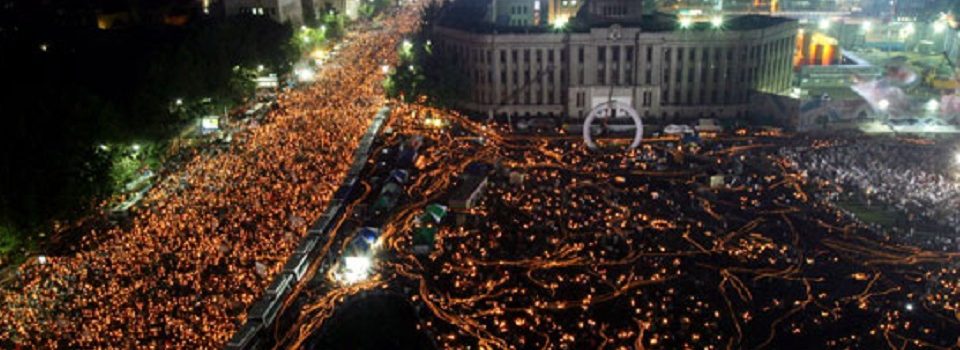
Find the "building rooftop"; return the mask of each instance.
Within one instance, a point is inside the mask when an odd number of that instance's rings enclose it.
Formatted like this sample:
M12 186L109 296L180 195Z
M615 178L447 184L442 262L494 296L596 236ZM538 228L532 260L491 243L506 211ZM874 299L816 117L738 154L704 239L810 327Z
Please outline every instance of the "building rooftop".
M687 28L682 28L679 17L671 14L658 13L645 15L640 18L631 18L619 20L611 20L607 19L599 20L591 19L588 12L584 9L563 28L558 29L548 25L534 26L516 26L500 25L484 20L488 17L487 8L471 2L460 1L447 4L448 8L442 11L443 15L437 20L438 25L445 27L480 33L523 34L551 33L560 32L587 33L592 28L606 28L616 24L630 28L640 28L646 32L664 32L684 30L689 31L701 31L716 30L713 23L706 21L692 22ZM720 30L739 31L761 29L787 23L795 20L789 18L758 15L743 15L724 19Z

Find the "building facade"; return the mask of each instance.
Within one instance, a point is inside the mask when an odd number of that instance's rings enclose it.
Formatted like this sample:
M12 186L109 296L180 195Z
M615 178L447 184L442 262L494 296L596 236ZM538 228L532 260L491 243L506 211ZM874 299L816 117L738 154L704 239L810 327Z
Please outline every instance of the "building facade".
M548 22L551 24L566 24L570 19L574 18L585 0L549 0L547 12L548 12Z
M356 20L359 14L360 0L312 0L317 11L323 11L328 8L332 8L341 14L352 20Z
M546 116L582 119L596 106L611 99L629 103L645 118L656 118L664 121L701 118L744 117L748 111L752 92L782 93L790 89L793 76L792 63L798 26L794 20L759 16L745 16L730 21L721 29L698 23L690 29L668 28L651 29L640 26L604 25L562 32L544 31L536 33L480 33L468 29L439 26L435 29L435 45L440 53L461 69L470 82L469 95L461 104L464 109L489 115Z
M523 27L532 26L539 26L548 22L548 4L547 0L495 0L490 3L491 9L488 10L492 17L487 20L501 26Z
M228 16L244 15L267 16L280 23L289 23L297 27L304 24L303 9L302 4L300 0L224 0L223 4L225 13Z

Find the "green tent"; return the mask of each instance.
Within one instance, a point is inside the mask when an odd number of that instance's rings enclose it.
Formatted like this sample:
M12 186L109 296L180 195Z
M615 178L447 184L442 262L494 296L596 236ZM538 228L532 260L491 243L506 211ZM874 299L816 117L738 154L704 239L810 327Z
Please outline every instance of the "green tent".
M438 231L437 227L419 227L415 229L413 239L414 245L423 245L432 247L435 241L435 237Z
M441 222L446 216L448 212L448 208L445 206L437 204L431 204L427 206L423 215L421 218L421 223L433 223L437 224Z

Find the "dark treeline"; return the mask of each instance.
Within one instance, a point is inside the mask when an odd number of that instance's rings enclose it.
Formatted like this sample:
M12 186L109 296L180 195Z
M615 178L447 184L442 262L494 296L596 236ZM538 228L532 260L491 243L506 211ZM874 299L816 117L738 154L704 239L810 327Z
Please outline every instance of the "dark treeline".
M441 20L446 6L456 6L450 2L432 2L423 9L421 26L417 32L409 41L409 47L399 47L401 61L384 84L389 97L402 97L408 102L417 101L422 97L426 97L425 103L436 106L455 107L457 102L465 96L472 81L460 70L454 57L447 53L435 51L433 44L433 29L436 23Z
M155 24L139 24L116 30L61 28L40 25L20 27L14 35L0 36L0 69L6 86L0 94L0 201L0 251L14 237L20 241L41 230L52 219L67 219L84 212L115 189L109 175L115 154L100 148L100 144L162 143L191 120L205 113L218 112L249 97L255 88L252 79L260 64L272 72L285 73L298 55L291 41L293 30L261 16L197 20L180 27ZM176 99L183 99L183 105L176 106Z

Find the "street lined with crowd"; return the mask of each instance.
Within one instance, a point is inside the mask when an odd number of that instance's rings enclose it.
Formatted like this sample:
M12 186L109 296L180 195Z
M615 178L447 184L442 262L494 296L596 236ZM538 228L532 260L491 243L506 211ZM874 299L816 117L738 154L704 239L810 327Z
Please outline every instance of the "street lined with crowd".
M128 226L101 227L90 230L74 254L30 261L19 268L15 281L0 291L0 343L3 347L52 348L163 348L208 349L221 347L244 319L246 309L258 298L312 221L320 215L350 166L345 156L352 153L377 110L383 105L381 66L396 64L396 44L417 25L415 11L402 9L384 16L382 29L349 34L339 52L317 73L317 83L300 89L284 91L278 97L278 106L261 122L255 122L235 134L229 147L199 153L149 192Z

